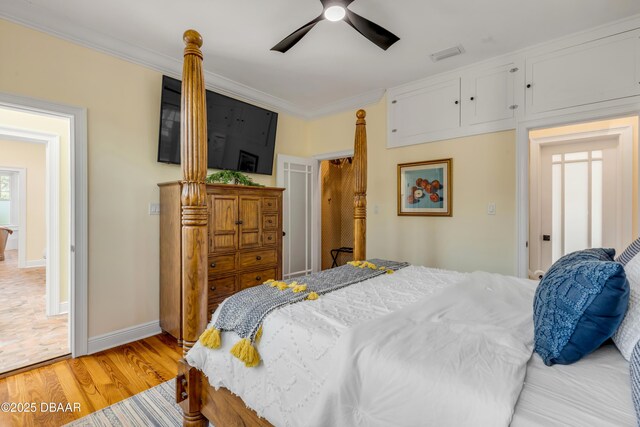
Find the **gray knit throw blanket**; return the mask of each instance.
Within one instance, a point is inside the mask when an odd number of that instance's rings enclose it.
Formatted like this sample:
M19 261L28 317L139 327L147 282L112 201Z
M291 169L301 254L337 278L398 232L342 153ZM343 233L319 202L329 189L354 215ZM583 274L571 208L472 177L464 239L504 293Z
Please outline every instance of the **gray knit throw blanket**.
M259 356L248 356L244 353L249 350L256 351L245 347L252 346L258 340L261 334L261 326L264 319L269 313L280 307L309 299L316 299L321 295L367 280L380 275L394 272L409 265L408 263L376 259L365 262L357 262L297 278L284 281L269 281L257 286L246 289L231 296L223 303L213 327L204 332L199 341L207 347L216 348L220 347L220 332L227 331L232 331L242 338L243 349L232 349L232 354L244 361L249 366L255 366L259 361Z

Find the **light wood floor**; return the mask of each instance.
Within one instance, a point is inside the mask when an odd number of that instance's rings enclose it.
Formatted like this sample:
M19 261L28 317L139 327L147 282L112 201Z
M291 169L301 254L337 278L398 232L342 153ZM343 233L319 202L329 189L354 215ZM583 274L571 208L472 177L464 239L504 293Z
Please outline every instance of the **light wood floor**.
M18 268L17 250L5 251L5 260L0 262L0 373L6 372L22 367L58 357L69 353L68 336L68 314L46 317L45 277L47 270L43 267L22 269Z
M0 411L0 426L45 426L57 427L141 392L175 377L177 373L177 363L183 352L172 337L162 334L92 355L79 358L66 360L41 368L0 379L0 402L11 402L36 403L38 411L34 413L7 413ZM80 412L61 412L53 413L40 411L42 402L80 404Z

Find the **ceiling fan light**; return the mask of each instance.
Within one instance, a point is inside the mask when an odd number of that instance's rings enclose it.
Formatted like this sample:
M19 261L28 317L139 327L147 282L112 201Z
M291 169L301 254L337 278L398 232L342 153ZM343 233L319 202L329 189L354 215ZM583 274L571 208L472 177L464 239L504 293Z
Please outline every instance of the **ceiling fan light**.
M346 13L344 7L335 5L327 8L324 13L325 18L330 21L335 22L342 20L345 17Z

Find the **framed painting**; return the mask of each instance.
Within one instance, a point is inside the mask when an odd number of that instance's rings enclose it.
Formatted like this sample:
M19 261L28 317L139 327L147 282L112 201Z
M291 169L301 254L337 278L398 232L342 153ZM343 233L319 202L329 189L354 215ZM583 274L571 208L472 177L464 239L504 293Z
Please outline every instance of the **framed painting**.
M397 204L399 216L452 216L452 159L435 160L400 164L397 167L398 179L398 185Z

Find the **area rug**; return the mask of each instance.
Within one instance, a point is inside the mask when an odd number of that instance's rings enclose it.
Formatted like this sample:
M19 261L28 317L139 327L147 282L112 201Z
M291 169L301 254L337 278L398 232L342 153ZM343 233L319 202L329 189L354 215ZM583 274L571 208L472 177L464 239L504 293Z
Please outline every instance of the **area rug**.
M163 427L174 427L182 425L182 412L175 402L175 380L171 380L84 417L66 425L66 427L140 427L144 426Z

